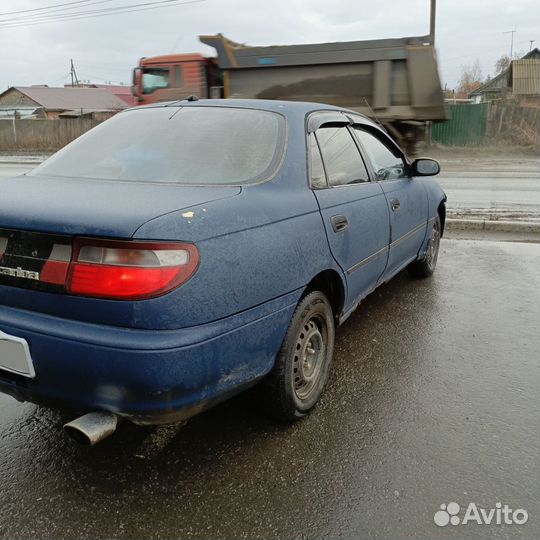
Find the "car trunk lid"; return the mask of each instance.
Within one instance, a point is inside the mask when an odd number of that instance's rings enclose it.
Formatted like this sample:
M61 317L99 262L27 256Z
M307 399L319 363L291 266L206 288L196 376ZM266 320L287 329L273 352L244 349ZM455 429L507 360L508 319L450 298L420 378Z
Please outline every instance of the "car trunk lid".
M141 225L161 215L188 207L240 194L240 188L235 186L189 186L185 185L130 182L35 176L21 176L0 182L0 228L44 232L63 235L83 235L122 238L130 238Z

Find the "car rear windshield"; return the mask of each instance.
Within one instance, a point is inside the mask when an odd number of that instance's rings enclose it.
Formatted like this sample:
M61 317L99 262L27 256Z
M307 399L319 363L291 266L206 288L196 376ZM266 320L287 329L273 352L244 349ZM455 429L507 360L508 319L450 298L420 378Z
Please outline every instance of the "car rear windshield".
M90 131L51 157L33 171L31 175L55 176L142 182L160 182L197 185L234 185L258 182L267 179L274 173L283 152L285 121L281 115L256 109L252 109L199 106L179 107L169 106L134 110L121 113Z

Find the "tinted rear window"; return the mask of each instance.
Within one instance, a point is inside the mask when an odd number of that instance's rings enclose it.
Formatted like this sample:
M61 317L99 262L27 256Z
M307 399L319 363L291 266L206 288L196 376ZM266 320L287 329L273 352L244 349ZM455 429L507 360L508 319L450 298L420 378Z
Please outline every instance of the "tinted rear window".
M149 182L160 182L202 185L234 185L257 182L268 178L275 170L283 152L285 121L283 117L275 113L252 109L209 107L162 107L136 110L121 113L87 133L50 158L30 174L40 175Z

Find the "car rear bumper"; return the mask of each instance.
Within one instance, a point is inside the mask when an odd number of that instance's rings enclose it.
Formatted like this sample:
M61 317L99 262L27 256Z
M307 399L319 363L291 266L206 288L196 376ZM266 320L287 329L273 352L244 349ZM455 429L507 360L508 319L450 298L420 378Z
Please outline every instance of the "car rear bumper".
M114 412L140 424L158 424L183 420L252 384L265 375L272 367L301 292L298 290L249 310L208 324L175 330L142 330L91 324L8 307L0 306L0 330L28 341L36 376L31 379L0 370L0 391L11 395L20 400L82 411L103 410Z

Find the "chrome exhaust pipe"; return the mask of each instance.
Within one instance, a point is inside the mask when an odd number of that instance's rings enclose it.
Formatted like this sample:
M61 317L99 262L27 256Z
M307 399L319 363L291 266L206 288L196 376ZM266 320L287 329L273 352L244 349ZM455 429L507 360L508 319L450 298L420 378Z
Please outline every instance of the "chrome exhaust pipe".
M113 413L103 411L99 411L86 414L64 425L64 429L67 435L79 443L86 445L94 445L101 441L115 432L119 418Z

